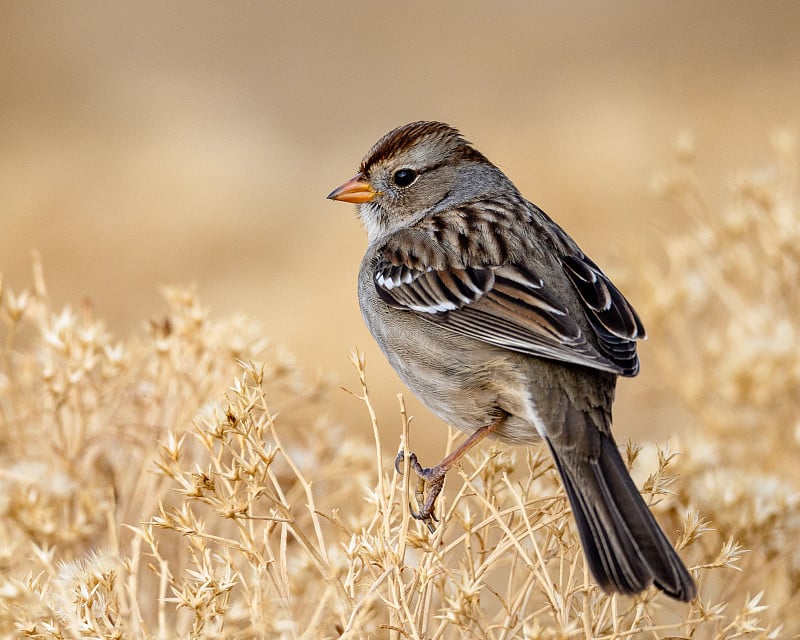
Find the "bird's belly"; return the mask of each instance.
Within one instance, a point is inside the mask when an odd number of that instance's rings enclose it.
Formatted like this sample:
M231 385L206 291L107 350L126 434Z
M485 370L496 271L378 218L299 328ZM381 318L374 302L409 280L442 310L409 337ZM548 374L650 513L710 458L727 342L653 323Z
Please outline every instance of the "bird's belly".
M409 318L409 322L398 322L400 311L390 310L394 315L390 323L382 323L380 314L364 314L365 322L392 366L409 389L435 414L447 423L468 434L505 416L504 421L495 434L497 438L510 443L529 443L538 440L536 409L524 374L517 365L519 355L455 333L436 325L422 323L419 318Z

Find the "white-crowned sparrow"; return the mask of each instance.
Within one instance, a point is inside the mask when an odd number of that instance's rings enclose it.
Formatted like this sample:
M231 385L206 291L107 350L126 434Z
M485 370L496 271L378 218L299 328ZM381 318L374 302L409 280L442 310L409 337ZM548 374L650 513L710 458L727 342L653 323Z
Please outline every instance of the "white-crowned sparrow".
M673 598L687 602L695 597L696 587L686 568L656 522L631 479L611 433L611 409L617 375L633 376L640 370L635 342L646 334L635 310L603 273L556 223L523 196L505 175L449 125L437 122L414 122L387 133L365 156L356 176L327 197L356 204L370 241L358 278L359 302L368 328L403 381L441 419L470 435L465 444L434 468L424 469L412 458L414 469L429 483L430 493L417 516L430 522L445 473L468 448L487 435L509 443L528 444L544 439L550 448L570 502L589 567L603 590L628 594L640 592L653 583Z

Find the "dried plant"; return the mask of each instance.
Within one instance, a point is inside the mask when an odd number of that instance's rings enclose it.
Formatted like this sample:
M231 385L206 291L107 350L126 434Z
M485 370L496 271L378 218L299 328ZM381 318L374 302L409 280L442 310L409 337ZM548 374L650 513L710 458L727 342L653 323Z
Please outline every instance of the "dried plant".
M667 372L677 373L675 391L696 422L691 434L663 446L627 447L628 461L655 513L692 568L701 596L691 605L677 604L651 590L636 598L606 597L590 580L556 473L544 449L484 447L450 477L439 505L441 522L433 533L409 515L414 481L391 465L397 448L415 449L402 399L396 416L376 416L367 390L364 356L353 353L364 417L373 424L373 442L364 442L321 417L329 387L324 380L309 381L293 358L264 338L262 328L241 317L213 321L193 290L165 289L167 313L129 340L115 341L89 308L52 310L37 259L31 290L15 294L0 283L0 311L4 325L0 365L0 633L4 637L55 638L598 638L774 638L797 631L797 502L798 470L787 463L797 455L800 355L792 321L800 307L794 287L800 267L798 205L792 152L786 149L774 179L739 181L738 198L723 216L698 218L698 233L667 240L668 267L643 266L640 298L651 334L670 338L656 348ZM683 202L697 202L687 159L660 185ZM403 442L382 443L379 422L400 420Z
M731 201L721 207L707 204L693 167L694 145L689 135L679 141L676 167L656 178L655 185L662 195L683 207L693 223L689 232L666 239L664 265L645 261L637 283L649 330L659 337L652 347L675 397L691 420L675 443L685 453L674 467L681 477L678 493L683 501L690 501L711 518L720 538L734 539L750 552L742 559L739 579L719 583L715 592L729 600L736 593L763 591L770 606L770 619L784 622L784 633L800 634L800 469L796 463L800 454L800 200L797 139L785 130L772 137L773 159L765 168L741 174L731 182Z

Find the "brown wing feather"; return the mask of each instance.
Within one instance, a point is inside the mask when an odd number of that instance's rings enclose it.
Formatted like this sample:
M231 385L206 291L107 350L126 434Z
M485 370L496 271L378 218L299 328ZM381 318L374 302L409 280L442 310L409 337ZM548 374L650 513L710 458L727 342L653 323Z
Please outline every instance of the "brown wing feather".
M627 376L636 375L639 367L635 341L644 337L644 329L634 309L604 274L556 224L532 205L492 200L485 203L473 203L427 218L421 227L398 231L380 250L375 276L376 289L383 300L389 304L415 312L427 320L450 330L514 351L576 364ZM559 254L564 272L572 285L596 340L588 340L579 323L539 274L511 256L519 252L520 238L509 236L508 212L521 206L542 233L551 230L551 250ZM477 208L491 212L490 221L498 232L476 252L472 244L485 235L474 230ZM543 220L536 220L532 212L540 212ZM484 263L470 265L481 255Z
M586 316L595 332L601 352L621 367L624 375L631 376L638 374L639 363L636 351L636 340L646 338L646 333L642 323L634 309L622 294L600 269L586 256L581 253L561 257L565 272L575 288L587 312Z
M557 302L539 277L528 269L517 265L493 267L421 271L409 270L405 267L382 262L376 271L375 282L378 293L389 304L415 312L427 320L448 329L488 343L531 355L579 364L619 374L621 369L592 346L567 310Z

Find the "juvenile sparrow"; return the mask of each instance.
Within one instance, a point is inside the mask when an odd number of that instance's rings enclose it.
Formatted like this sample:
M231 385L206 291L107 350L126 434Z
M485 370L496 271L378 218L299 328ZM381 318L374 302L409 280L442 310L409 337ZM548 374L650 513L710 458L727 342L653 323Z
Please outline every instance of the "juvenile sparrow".
M510 180L451 126L437 122L415 122L397 128L380 139L364 158L356 176L329 194L328 198L356 204L370 241L358 275L359 302L366 325L401 379L436 415L470 436L466 442L437 466L425 470L411 454L412 468L427 482L430 492L416 517L432 522L435 500L442 487L445 472L473 445L488 435L514 445L546 441L568 496L589 568L603 590L633 595L653 584L675 599L690 602L697 592L688 571L655 520L630 477L611 433L611 409L617 376L635 376L639 369L635 342L646 334L635 310L599 268L555 222L522 196Z

